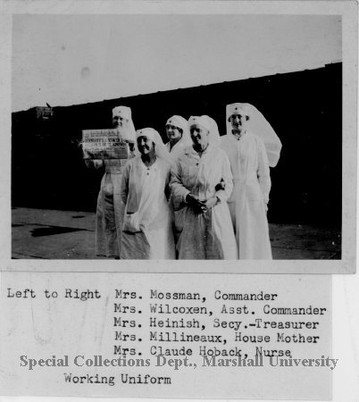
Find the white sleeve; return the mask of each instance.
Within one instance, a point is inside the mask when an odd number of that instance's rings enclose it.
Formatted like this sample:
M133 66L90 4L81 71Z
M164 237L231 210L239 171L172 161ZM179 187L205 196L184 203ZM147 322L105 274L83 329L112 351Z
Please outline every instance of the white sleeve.
M186 202L186 198L190 191L183 185L182 180L182 171L181 166L179 160L176 161L176 162L172 164L171 173L170 187L175 202L178 203Z
M126 205L128 196L129 186L129 179L131 167L131 163L128 162L124 167L124 168L121 181L120 194L121 199L124 205Z
M268 203L271 186L270 172L268 159L267 154L265 147L263 143L260 139L257 139L258 161L258 167L257 174L260 186L263 196L265 203Z

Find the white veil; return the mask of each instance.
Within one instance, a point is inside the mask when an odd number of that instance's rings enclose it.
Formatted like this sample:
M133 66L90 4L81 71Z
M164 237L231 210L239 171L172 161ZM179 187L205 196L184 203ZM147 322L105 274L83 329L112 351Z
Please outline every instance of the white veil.
M142 136L143 136L151 140L155 143L155 153L157 157L165 160L170 163L171 163L171 156L163 142L163 141L160 135L155 129L151 128L144 128L136 131L136 139ZM137 148L137 140L136 142L136 154L140 156L140 154Z
M215 146L219 146L220 142L220 136L219 132L218 125L214 119L207 115L203 115L210 121L210 136L209 140L211 144Z
M235 113L235 109L239 111L239 114L248 116L249 118L246 124L246 129L261 139L264 144L266 149L270 167L275 167L279 161L282 145L279 138L270 124L259 110L253 105L246 103L236 103L227 105L226 112L227 135L232 135L232 128L229 117Z

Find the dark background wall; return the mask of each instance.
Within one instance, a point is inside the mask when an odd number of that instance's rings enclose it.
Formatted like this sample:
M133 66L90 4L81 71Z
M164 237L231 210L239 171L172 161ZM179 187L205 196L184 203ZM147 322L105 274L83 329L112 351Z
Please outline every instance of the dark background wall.
M167 119L175 113L187 118L191 115L208 114L217 121L221 135L225 134L225 107L230 102L248 102L256 106L270 122L283 143L281 159L277 167L271 170L272 182L269 221L276 223L303 223L322 224L339 228L341 224L342 174L342 67L340 62L317 69L236 81L116 99L87 104L53 108L53 117L46 119L38 119L35 108L12 114L12 205L38 208L94 211L102 172L90 170L85 167L80 146L82 129L108 128L111 124L111 111L114 106L121 105L131 106L135 128L154 127L165 138L164 126Z

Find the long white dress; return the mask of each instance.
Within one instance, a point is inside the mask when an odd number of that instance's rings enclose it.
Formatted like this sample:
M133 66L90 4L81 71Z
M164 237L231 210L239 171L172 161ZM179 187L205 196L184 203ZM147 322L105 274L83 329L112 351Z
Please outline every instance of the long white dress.
M272 259L272 256L266 211L266 205L269 199L269 194L271 186L270 174L267 154L262 140L250 132L246 131L239 140L232 133L221 137L221 147L226 153L230 161L233 176L234 188L231 196L228 200L232 220L239 248L239 259Z
M121 218L121 207L120 190L123 167L128 160L113 160L96 161L104 166L105 170L104 176L102 177L100 189L97 200L96 217L96 238L95 242L96 246L96 255L110 257L119 257L119 245Z
M124 210L123 215L123 221L121 233L121 259L175 259L175 249L172 230L172 213L169 206L165 192L169 182L170 172L170 164L162 158L157 158L153 165L147 167L143 162L139 155L133 159L129 160L124 169L121 186L121 199Z
M237 248L228 206L226 202L232 191L232 178L229 161L223 150L210 144L201 156L194 150L192 146L186 147L176 160L173 166L170 185L176 209L176 226L179 233L179 238L176 246L179 259L237 259ZM189 193L198 196L200 200L206 200L216 195L220 200L218 204L206 212L201 214L195 213L191 207L186 203L186 198ZM215 187L223 179L225 186L225 190L216 191Z

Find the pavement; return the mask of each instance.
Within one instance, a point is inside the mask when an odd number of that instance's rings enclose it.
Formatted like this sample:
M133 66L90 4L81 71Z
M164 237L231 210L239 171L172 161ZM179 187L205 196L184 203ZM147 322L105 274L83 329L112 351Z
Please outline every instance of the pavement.
M97 259L94 253L95 231L95 213L88 212L19 208L12 208L12 259ZM279 224L270 224L270 235L274 259L280 260L321 259L341 259L341 237L340 232L333 229L309 225Z

